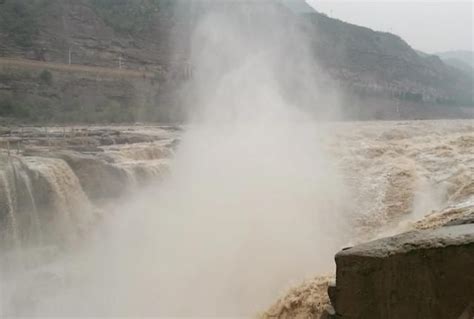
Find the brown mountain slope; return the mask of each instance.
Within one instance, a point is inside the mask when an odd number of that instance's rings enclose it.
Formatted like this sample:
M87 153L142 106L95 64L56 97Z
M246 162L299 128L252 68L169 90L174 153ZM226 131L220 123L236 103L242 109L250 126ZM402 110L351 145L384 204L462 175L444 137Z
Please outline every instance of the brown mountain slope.
M173 94L183 81L190 77L192 67L189 57L191 35L201 17L210 10L222 10L237 19L248 19L248 11L257 22L269 7L285 18L288 28L278 28L288 33L291 26L300 30L304 40L310 44L315 63L308 69L316 69L316 64L324 70L334 84L340 88L343 103L350 117L363 118L380 117L384 118L448 116L472 116L473 94L473 78L447 65L435 57L420 57L409 45L396 35L378 32L330 18L316 12L298 12L277 1L258 1L253 2L231 1L224 2L204 0L187 1L151 0L123 1L103 0L1 0L0 5L0 57L19 57L41 61L120 68L153 73L160 86L159 92L146 100L145 107L155 114L154 120L169 120L174 106ZM64 102L59 93L58 98L49 102L58 110L62 109ZM136 105L124 105L130 97L112 98L125 108L136 108ZM19 90L0 91L0 105L6 95L12 96ZM14 87L7 75L0 78L4 87ZM460 111L459 107L467 107Z

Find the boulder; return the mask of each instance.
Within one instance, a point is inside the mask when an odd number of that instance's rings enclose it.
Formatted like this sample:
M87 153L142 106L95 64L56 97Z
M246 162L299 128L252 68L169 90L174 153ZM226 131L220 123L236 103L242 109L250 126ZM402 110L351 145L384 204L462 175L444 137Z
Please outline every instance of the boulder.
M459 318L469 310L474 300L474 224L465 224L438 228L433 230L418 230L370 242L343 250L336 255L336 287L331 297L338 318L351 319L408 319L427 318L434 319Z

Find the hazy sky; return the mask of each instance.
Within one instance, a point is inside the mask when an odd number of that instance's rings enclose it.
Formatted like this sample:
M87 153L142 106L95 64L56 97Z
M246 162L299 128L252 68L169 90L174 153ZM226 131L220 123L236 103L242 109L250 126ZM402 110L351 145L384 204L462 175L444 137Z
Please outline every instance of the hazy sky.
M405 40L414 48L429 53L456 50L473 50L474 36L473 30L474 0L468 1L435 1L421 0L417 1L389 0L370 1L356 0L349 1L345 0L307 0L313 7L331 17L355 24L365 26L378 31L385 31L397 34Z

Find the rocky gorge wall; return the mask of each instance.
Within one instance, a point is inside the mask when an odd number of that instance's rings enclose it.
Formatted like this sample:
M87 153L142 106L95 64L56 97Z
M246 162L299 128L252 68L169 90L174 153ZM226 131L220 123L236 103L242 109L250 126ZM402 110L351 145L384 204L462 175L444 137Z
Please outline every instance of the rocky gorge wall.
M316 12L297 14L278 1L241 2L231 1L191 1L144 0L129 3L98 0L62 1L17 1L7 0L0 4L3 13L0 17L0 57L28 59L43 63L100 67L118 70L128 70L149 74L147 80L134 77L84 76L82 72L72 71L62 72L49 70L46 66L37 70L38 74L47 68L52 74L52 81L46 86L38 76L25 76L23 68L10 72L0 71L0 116L10 116L28 119L28 114L1 111L12 107L10 100L42 109L32 112L38 115L47 114L40 118L29 116L34 120L94 122L172 121L183 120L182 107L187 81L194 73L192 45L196 41L193 37L201 19L209 13L222 12L233 18L258 24L266 12L277 12L289 25L283 36L291 39L296 31L309 44L313 61L306 66L307 72L316 74L324 92L334 92L343 108L345 119L473 118L472 77L446 65L437 56L420 56L404 41L396 35L374 31L333 19ZM294 89L302 84L290 84L283 88L292 102L317 114L322 95L306 100L300 98L303 92ZM11 29L12 21L22 21L23 28ZM284 61L276 72L285 72L286 65ZM144 11L143 15L136 15L134 10ZM324 109L333 108L331 102ZM23 74L15 77L12 73ZM150 6L154 10L144 10ZM24 13L17 16L18 10Z

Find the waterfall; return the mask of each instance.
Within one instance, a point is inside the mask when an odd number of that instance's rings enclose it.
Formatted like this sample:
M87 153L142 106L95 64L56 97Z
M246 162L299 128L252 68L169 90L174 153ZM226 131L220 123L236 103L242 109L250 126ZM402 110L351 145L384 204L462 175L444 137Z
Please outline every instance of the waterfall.
M124 167L116 165L118 169L124 173L127 179L127 185L130 190L134 190L138 187L139 183L137 179L137 177L134 171L128 167Z
M117 168L123 172L127 178L128 188L134 191L138 187L142 186L161 177L169 171L169 164L168 159L173 156L173 151L167 145L162 142L155 142L153 143L142 143L118 147L114 146L107 148L107 158L113 162L113 166Z
M19 156L0 154L0 273L7 276L16 270L27 271L50 260L61 250L81 241L84 236L98 220L96 205L108 204L107 200L112 200L139 188L163 176L168 170L168 158L171 153L167 146L168 141L164 140L152 143L140 143L118 147L105 148L105 152L92 155L70 151L42 152L31 152L25 156Z
M4 249L19 248L20 244L20 240L18 232L18 226L16 221L15 210L15 202L12 196L11 190L12 186L8 175L8 171L6 172L0 172L0 196L1 212L1 216L3 220L2 225L2 245Z
M33 236L38 240L39 243L43 243L43 234L37 207L32 188L32 184L27 172L23 171L20 174L25 186L27 195L29 199L31 205L30 216L32 224L32 233L37 235Z
M8 157L1 168L0 173L0 210L1 222L0 226L2 254L0 256L0 270L7 271L12 267L25 269L25 260L23 236L23 231L27 232L28 230L24 229L22 223L22 215L24 208L22 194L22 186L19 182L18 177L18 172L17 168L21 167L21 162L16 158L12 157Z
M125 162L115 165L124 172L128 179L129 187L132 191L138 188L138 187L146 185L151 182L162 178L165 174L169 172L169 165L168 160L160 160L138 161Z
M69 242L77 238L93 220L93 207L82 188L78 178L69 166L64 160L55 158L31 157L25 157L24 161L32 177L30 182L33 186L35 191L37 210L41 211L41 224L50 230L53 235L53 239L63 242Z
M33 247L44 245L68 243L77 238L94 219L94 209L83 190L77 177L68 165L61 159L37 157L26 157L22 158L10 157L1 159L3 163L0 167L0 194L1 244L3 251L16 250L20 248Z

